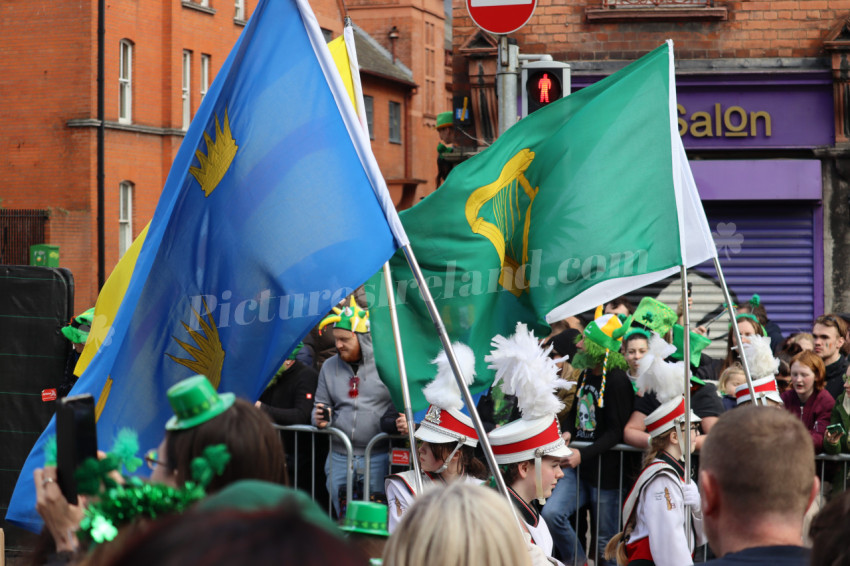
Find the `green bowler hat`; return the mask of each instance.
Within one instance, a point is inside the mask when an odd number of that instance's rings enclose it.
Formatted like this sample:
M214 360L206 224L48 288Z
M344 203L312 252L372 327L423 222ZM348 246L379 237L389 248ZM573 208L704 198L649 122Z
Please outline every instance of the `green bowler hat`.
M446 111L438 114L436 120L436 129L440 129L446 127L453 126L453 111Z
M344 531L351 532L388 537L389 533L387 529L387 520L388 510L387 505L373 502L361 501L355 501L349 502L346 512L346 516L343 524L340 528Z
M690 362L692 366L699 366L702 352L707 346L711 344L711 340L703 335L690 331ZM683 360L683 345L684 341L683 339L684 329L682 325L677 324L673 326L673 344L677 349L670 357L676 360ZM692 380L699 380L693 376L692 376Z
M183 430L192 428L210 420L222 413L232 406L235 400L235 395L231 393L218 394L205 375L196 375L179 382L168 389L167 396L175 415L170 418L166 424L166 430Z

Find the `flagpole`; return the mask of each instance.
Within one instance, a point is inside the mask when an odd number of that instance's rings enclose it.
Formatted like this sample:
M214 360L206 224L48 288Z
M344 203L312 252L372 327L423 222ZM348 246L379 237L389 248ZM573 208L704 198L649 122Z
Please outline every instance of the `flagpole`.
M691 420L690 416L691 412L690 373L691 368L690 363L691 358L690 351L690 322L687 289L687 267L682 264L681 269L682 301L683 307L683 350L684 370L685 388L684 392L685 406L685 428L684 432L685 442L684 441L685 451L684 457L685 463L685 484L690 483L691 449L690 432Z
M395 346L404 405L404 412L407 423L407 429L410 446L410 456L414 471L414 478L416 493L422 493L423 485L414 434L414 423L404 356L402 347L395 299L392 286L389 262L386 262L383 267L384 278Z
M743 349L741 336L735 314L735 310L718 257L715 254L714 262L720 284L723 291L731 321L731 323L736 341L740 360L742 364L752 404L756 404L756 398L748 361Z
M410 245L401 246L405 256L419 287L424 302L434 323L468 410L479 437L479 444L491 470L497 487L504 497L508 500L514 516L521 530L523 530L522 525L503 477L500 472L488 437L473 400L469 389L463 377L462 372L454 352L444 324Z

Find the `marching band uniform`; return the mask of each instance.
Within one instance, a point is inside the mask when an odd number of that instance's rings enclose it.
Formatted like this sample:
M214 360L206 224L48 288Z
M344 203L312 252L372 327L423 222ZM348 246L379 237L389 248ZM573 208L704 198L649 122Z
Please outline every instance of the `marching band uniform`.
M634 524L625 547L630 565L684 566L693 563L692 557L695 546L705 543L702 527L699 493L696 483L685 484L685 470L683 462L674 458L666 452L661 452L641 473L624 505L623 515L626 519L626 525ZM655 417L661 424L662 430L656 429L655 437L684 421L684 399L680 398L660 408L645 420ZM691 515L692 527L686 531L686 513ZM692 414L691 423L699 422L699 418Z
M478 444L479 438L471 419L460 411L463 405L459 389L444 351L433 361L438 367L437 377L424 388L423 392L430 405L428 411L414 434L417 439L432 444L455 443L455 447L438 470L422 472L422 491L446 483L441 474L448 466L458 451L465 446L475 448ZM389 510L388 530L391 534L400 522L407 508L411 505L418 494L416 489L415 470L411 469L402 473L389 475L385 480L385 488ZM470 384L475 376L475 355L469 347L461 343L454 343L453 348L465 380ZM482 483L480 479L466 475L460 480L476 484ZM414 451L414 457L418 457L418 451Z

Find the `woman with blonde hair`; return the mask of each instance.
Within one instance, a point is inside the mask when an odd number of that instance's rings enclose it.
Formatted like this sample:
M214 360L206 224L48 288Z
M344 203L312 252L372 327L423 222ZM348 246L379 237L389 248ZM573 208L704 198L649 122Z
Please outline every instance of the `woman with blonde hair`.
M390 537L383 555L383 565L390 566L530 566L533 562L527 545L507 501L496 492L488 488L464 483L454 483L445 488L434 488L420 495L405 514L397 529Z

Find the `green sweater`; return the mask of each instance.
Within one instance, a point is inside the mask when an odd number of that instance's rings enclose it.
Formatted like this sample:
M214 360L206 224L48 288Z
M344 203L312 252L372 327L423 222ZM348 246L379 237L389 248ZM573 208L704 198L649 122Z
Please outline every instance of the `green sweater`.
M838 443L829 443L825 437L823 445L825 453L835 455L842 453L850 453L850 439L847 431L850 431L850 416L844 408L843 403L846 393L842 393L837 399L832 410L830 424L842 424L844 428L845 432L839 439Z

